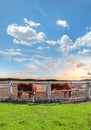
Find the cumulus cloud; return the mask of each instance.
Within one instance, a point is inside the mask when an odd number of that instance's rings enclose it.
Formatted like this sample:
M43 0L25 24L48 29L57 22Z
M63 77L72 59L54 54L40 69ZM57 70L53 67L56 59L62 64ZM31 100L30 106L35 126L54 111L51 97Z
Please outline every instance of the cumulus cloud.
M84 54L88 54L91 53L90 49L87 48L90 47L91 47L91 31L87 32L86 34L80 37L79 37L74 41L67 35L65 35L61 36L61 38L57 40L45 40L45 36L46 37L44 33L42 32L38 32L34 29L32 28L35 27L40 26L40 23L37 23L27 19L26 17L24 20L24 22L27 24L24 26L20 26L16 24L12 24L8 25L7 30L8 35L12 36L13 38L13 42L17 44L21 44L29 46L33 46L31 45L38 43L43 43L43 42L47 44L53 45L55 46L56 44L58 48L55 49L59 51L63 54L69 54L67 53L74 51L75 49L75 53L80 55ZM64 20L58 19L60 20L57 20L56 24L64 27L68 27L68 25L66 21ZM40 46L36 49L41 50L45 49L44 48Z
M47 44L54 45L59 45L58 49L61 53L66 54L75 50L78 52L76 53L80 55L84 54L85 55L91 53L91 50L87 48L90 47L91 47L91 31L89 32L88 32L84 35L78 38L74 41L72 41L72 39L67 35L63 35L59 40L53 41L55 40L50 40L46 41ZM83 51L82 49L83 47Z
M58 44L61 46L59 48L62 53L67 53L72 50L73 50L73 43L71 39L70 40L69 36L65 35L63 35L59 41L58 39Z
M59 39L61 40L53 41L55 40L46 41L46 43L53 45L59 45L59 48L58 49L61 53L66 54L71 51L74 50L74 43L73 42L68 35L64 35Z
M69 26L66 20L62 20L60 19L56 21L56 24L65 28L69 28Z
M81 37L77 38L76 41L71 44L70 49L74 50L78 49L78 54L87 54L91 52L90 49L86 49L87 47L91 47L91 31L87 33ZM83 51L81 51L81 48L83 48ZM80 51L79 52L79 50L80 50Z
M13 41L13 42L17 44L21 44L31 46L33 44L38 43L42 43L43 42L45 38L45 34L42 32L38 32L29 26L28 25L24 26L19 26L16 24L10 24L9 26L8 24L7 31L8 35L12 36L14 38ZM26 19L24 20L30 25L31 23L31 26L38 26L39 24L40 23L36 23L32 22L32 23Z
M76 42L75 43L76 45L81 46L89 46L87 47L91 46L91 31L89 32L87 32L84 36L77 38Z

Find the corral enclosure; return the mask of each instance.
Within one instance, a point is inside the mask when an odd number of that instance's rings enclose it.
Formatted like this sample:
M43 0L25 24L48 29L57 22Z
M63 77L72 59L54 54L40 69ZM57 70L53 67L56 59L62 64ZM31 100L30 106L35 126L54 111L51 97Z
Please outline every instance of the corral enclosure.
M34 81L36 82L30 82L36 84L38 86L38 90L37 94L33 97L33 96L29 99L28 93L24 92L23 91L22 97L23 98L18 100L21 101L28 101L33 102L31 101L40 102L45 102L49 101L54 102L66 103L73 102L83 101L90 100L91 98L91 82L89 81L81 81L77 82L73 81L74 82L69 82L72 86L72 93L71 98L68 97L68 93L65 99L64 96L64 90L56 90L52 92L50 92L51 83L60 83L58 82L52 82L54 81L46 82L38 82ZM17 84L22 82L23 81L19 82L21 81L18 82L14 81L10 82L6 81L0 81L0 98L1 102L3 100L7 100L18 101L17 96Z

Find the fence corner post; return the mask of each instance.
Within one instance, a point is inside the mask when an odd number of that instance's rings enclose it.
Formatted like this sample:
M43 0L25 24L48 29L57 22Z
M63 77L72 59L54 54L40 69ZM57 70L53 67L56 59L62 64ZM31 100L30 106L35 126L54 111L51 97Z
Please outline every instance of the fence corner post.
M47 99L49 103L51 100L51 83L48 83L47 88Z
M91 99L90 98L90 82L87 82L87 100Z
M12 86L11 82L8 82L8 99L11 100L12 98Z

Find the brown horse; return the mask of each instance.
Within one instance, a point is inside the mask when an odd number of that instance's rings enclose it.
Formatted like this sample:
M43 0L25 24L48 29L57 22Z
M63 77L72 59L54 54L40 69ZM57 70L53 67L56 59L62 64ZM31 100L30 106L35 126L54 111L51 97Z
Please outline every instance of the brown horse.
M29 94L29 98L31 98L31 95L34 94L34 96L37 92L38 91L38 87L34 84L30 83L19 83L17 86L18 93L17 96L19 98L21 98L23 92L25 92Z
M64 91L64 99L66 96L67 92L69 93L69 97L71 97L72 89L71 83L70 85L68 82L66 82L64 83L51 84L51 92L55 90L68 90L66 91Z

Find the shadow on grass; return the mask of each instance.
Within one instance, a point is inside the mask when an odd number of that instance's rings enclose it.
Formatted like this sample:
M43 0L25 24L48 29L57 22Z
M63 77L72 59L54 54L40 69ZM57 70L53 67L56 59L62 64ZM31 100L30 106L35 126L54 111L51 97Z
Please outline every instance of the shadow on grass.
M5 101L0 101L0 103L5 103L9 104L7 103L16 104L22 104L20 105L26 104L31 105L29 104L34 105L38 105L40 103L36 103L35 101L35 103L28 101L24 101L12 100L3 100Z
M1 101L0 102L0 103L4 103L7 104L5 103L9 104L7 103L14 104L20 104L21 105L26 104L30 106L41 105L41 104L44 105L49 106L53 106L57 104L61 105L59 103L55 103L46 101L35 101L37 102L26 101L12 100L3 100Z
M91 102L91 100L89 101L73 102L68 103L58 102L51 102L53 101L48 102L47 100L43 101L45 100L41 101L37 101L33 102L32 101L20 100L21 101L17 100L11 100L5 99L7 100L2 100L0 101L1 103L5 103L18 104L22 104L20 105L26 104L30 106L40 105L43 104L41 105L52 106L57 105L70 104L77 104L87 102Z

